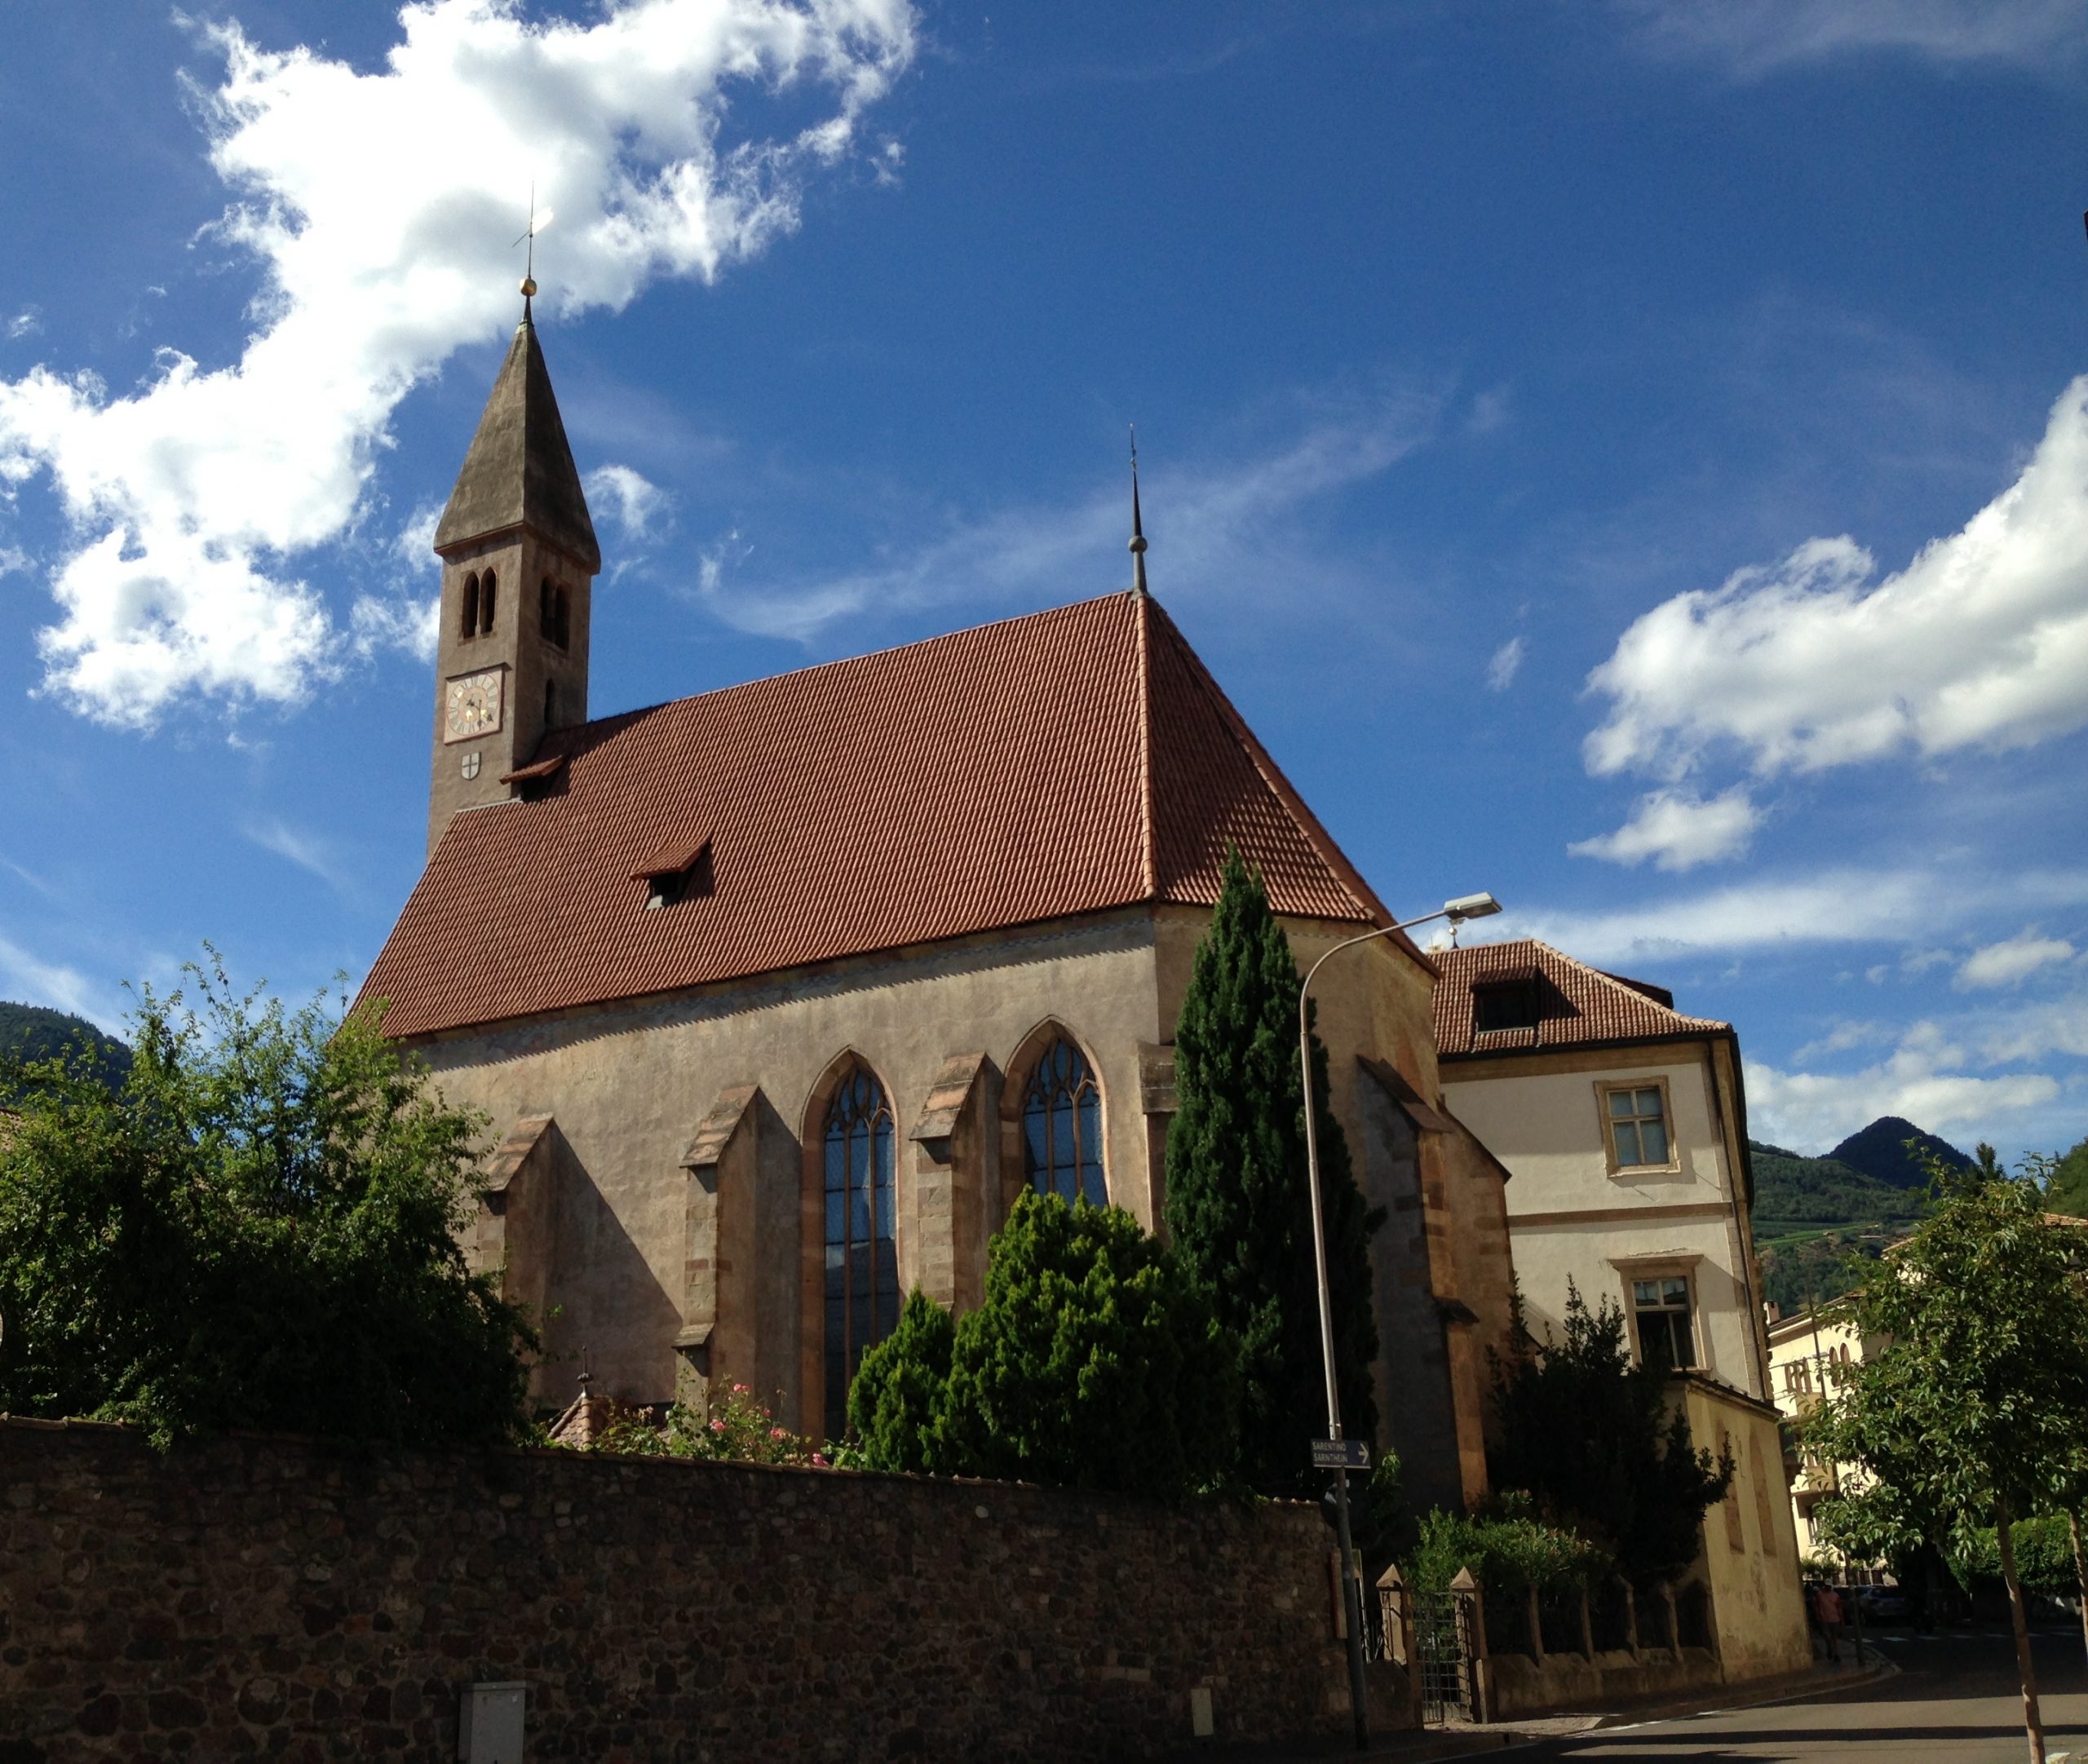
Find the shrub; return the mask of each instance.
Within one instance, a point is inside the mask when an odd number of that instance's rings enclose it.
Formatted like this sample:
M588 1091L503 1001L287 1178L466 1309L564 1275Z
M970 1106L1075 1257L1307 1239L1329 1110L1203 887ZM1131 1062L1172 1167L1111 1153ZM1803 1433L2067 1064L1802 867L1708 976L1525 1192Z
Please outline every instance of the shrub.
M941 1308L918 1292L909 1300L899 1330L866 1358L851 1392L850 1413L866 1468L922 1470L1175 1497L1223 1483L1232 1473L1236 1445L1238 1395L1236 1353L1206 1295L1166 1249L1122 1210L1025 1191L993 1242L983 1305L951 1324Z
M783 1428L745 1384L737 1383L710 1401L706 1412L678 1401L669 1405L659 1421L644 1408L619 1408L589 1450L604 1452L728 1461L827 1467L827 1458L810 1441Z
M865 1353L848 1393L848 1425L856 1450L865 1467L918 1473L949 1472L957 1467L946 1430L949 1378L955 1330L950 1313L916 1288L909 1297L894 1332Z

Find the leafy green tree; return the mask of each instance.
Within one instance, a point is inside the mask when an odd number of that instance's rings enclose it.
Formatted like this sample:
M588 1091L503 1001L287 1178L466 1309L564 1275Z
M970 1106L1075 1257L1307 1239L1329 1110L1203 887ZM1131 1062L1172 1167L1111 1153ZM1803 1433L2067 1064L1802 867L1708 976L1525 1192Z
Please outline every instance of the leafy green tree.
M1311 1492L1310 1440L1325 1436L1325 1387L1298 1050L1298 970L1260 878L1229 851L1212 923L1198 947L1175 1034L1177 1107L1168 1135L1166 1222L1177 1252L1213 1296L1219 1317L1241 1342L1244 1381L1241 1474L1252 1486L1270 1492ZM1369 1368L1378 1351L1368 1240L1383 1221L1383 1209L1367 1209L1354 1178L1347 1141L1329 1103L1327 1052L1315 1034L1312 1041L1315 1097L1339 1398L1345 1432L1372 1439L1378 1424Z
M1570 1284L1562 1339L1532 1342L1516 1322L1524 1349L1497 1367L1494 1397L1501 1426L1489 1469L1497 1488L1527 1492L1546 1521L1574 1530L1599 1545L1633 1581L1672 1578L1696 1558L1703 1514L1727 1492L1733 1470L1732 1461L1695 1448L1684 1409L1669 1400L1669 1368L1659 1364L1636 1367L1626 1345L1621 1309L1606 1298L1593 1311Z
M917 1291L891 1341L867 1355L851 1392L851 1413L867 1468L922 1470L1176 1497L1223 1483L1236 1461L1238 1391L1235 1350L1203 1292L1169 1250L1122 1210L1025 1191L993 1243L983 1305L950 1325L940 1308Z
M431 1443L516 1438L525 1425L524 1354L536 1346L528 1320L465 1264L455 1232L470 1214L481 1118L445 1104L368 1015L335 1019L317 1001L295 1013L234 994L215 964L191 970L196 1007L143 993L129 1072L113 1093L91 1061L45 1062L2 1073L17 1113L0 1139L0 1411L133 1421L159 1443L202 1430L239 1426Z
M2088 1415L2088 1302L2076 1276L2077 1231L2046 1220L2042 1183L2010 1178L1986 1156L1965 1170L1931 1158L1931 1214L1845 1303L1847 1319L1879 1347L1841 1372L1836 1387L1807 1422L1807 1444L1825 1460L1860 1466L1864 1485L1820 1510L1837 1538L1890 1529L1881 1512L1909 1529L1944 1532L1961 1556L1980 1527L1994 1527L1997 1560L2011 1598L2026 1726L2033 1760L2043 1760L2044 1741L2013 1529L2016 1520L2064 1508L2077 1488L2082 1422Z
M865 1353L848 1392L848 1426L862 1461L871 1468L918 1473L952 1473L958 1469L947 1433L949 1380L956 1329L949 1312L916 1287L909 1297L894 1332Z

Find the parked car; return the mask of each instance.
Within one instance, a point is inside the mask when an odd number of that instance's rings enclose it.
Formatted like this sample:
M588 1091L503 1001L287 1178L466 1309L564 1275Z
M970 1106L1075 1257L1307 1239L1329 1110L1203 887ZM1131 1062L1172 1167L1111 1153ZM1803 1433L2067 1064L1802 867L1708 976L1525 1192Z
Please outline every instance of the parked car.
M1896 1587L1868 1585L1856 1589L1855 1598L1865 1623L1905 1622L1912 1616L1912 1605L1904 1594Z

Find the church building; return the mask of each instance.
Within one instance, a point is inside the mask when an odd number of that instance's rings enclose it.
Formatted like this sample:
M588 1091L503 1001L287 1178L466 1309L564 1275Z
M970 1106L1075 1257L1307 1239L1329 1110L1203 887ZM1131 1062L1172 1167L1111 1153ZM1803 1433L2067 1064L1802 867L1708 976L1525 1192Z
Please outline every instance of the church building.
M590 714L591 590L602 558L527 305L435 537L443 569L426 865L363 989L451 1100L488 1112L497 1141L471 1252L543 1325L537 1400L562 1408L585 1361L596 1392L644 1404L744 1382L795 1430L836 1438L852 1371L914 1285L961 1309L980 1302L989 1240L1024 1186L1114 1205L1162 1229L1174 1028L1229 847L1260 870L1302 967L1334 942L1393 919L1283 776L1145 585L1143 555L1130 590L644 709ZM1334 1095L1365 1195L1390 1214L1374 1242L1382 1443L1400 1450L1418 1501L1456 1504L1483 1493L1487 1348L1506 1343L1511 1284L1502 1166L1444 1107L1431 1015L1436 966L1397 933L1331 962L1315 985ZM1454 869L1409 807L1417 877Z

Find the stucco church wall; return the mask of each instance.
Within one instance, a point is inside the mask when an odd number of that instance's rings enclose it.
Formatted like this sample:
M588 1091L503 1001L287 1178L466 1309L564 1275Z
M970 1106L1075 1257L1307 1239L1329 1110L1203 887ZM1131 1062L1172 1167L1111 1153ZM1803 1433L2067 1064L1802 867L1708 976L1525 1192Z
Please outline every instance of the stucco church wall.
M1208 1691L1217 1740L1263 1743L1324 1735L1346 1722L1342 1656L1330 1629L1325 1530L1311 1509L1276 1504L1178 1507L1037 1488L541 1452L455 1456L341 1448L252 1435L184 1446L162 1459L129 1429L0 1421L0 1755L46 1763L153 1757L455 1759L460 1690L475 1681L524 1683L529 1758L738 1762L745 1758L1096 1760L1170 1756L1192 1744L1191 1691Z
M1139 1044L1159 1040L1150 917L1135 913L961 943L656 1000L615 1005L419 1044L445 1097L488 1112L496 1138L521 1117L552 1115L573 1161L554 1204L545 1363L537 1373L537 1399L558 1404L572 1396L583 1349L597 1389L636 1401L664 1400L676 1392L680 1369L671 1345L683 1322L689 1174L682 1164L699 1125L728 1086L757 1084L789 1134L820 1136L805 1114L822 1077L846 1054L858 1054L883 1084L895 1114L899 1271L903 1289L921 1275L915 1148L908 1141L937 1074L950 1055L983 1051L998 1071L1042 1020L1056 1018L1086 1051L1102 1092L1111 1197L1151 1225L1153 1196L1139 1086ZM764 1154L759 1163L756 1334L763 1368L787 1368L780 1413L815 1427L821 1394L802 1388L798 1162ZM998 1133L982 1135L985 1204L969 1221L980 1241L960 1262L983 1267L985 1237L1001 1223Z

